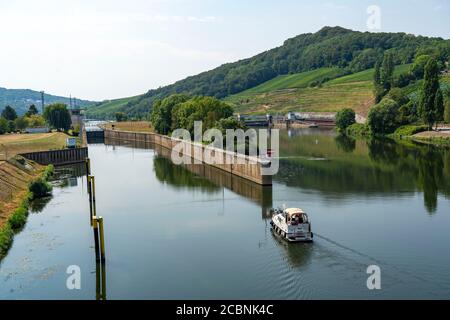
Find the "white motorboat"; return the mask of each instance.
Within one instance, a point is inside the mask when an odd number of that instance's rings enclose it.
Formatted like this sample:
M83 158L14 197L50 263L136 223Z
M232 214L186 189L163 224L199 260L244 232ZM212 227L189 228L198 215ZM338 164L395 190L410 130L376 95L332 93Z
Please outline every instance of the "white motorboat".
M311 224L309 220L308 216L302 209L296 208L290 208L286 209L273 209L271 224L274 232L278 234L283 238L291 242L313 242L313 233L311 230Z

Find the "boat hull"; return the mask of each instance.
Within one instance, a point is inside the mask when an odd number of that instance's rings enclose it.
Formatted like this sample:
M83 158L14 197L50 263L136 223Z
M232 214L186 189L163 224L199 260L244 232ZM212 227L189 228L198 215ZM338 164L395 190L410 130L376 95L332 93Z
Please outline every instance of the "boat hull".
M278 226L276 222L277 221L272 220L270 223L272 227L272 231L283 239L289 242L313 242L313 232L305 232L300 235L294 233L290 233L286 232L282 229L282 226Z

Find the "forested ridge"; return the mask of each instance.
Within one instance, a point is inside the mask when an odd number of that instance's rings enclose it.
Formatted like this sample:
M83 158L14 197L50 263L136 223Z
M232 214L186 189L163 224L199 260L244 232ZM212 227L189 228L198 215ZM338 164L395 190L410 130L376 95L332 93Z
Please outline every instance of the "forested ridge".
M130 117L141 117L147 115L154 101L164 98L174 93L184 93L192 95L203 95L221 98L249 89L280 75L298 73L324 67L339 67L346 73L353 73L374 67L376 62L383 58L385 52L393 52L394 64L402 64L411 63L416 56L423 54L433 55L439 61L443 63L448 60L450 53L450 40L419 36L403 33L375 33L354 31L340 27L325 27L315 33L305 33L287 40L279 47L261 53L253 57L222 65L212 70L178 81L172 85L150 90L138 98L130 101L119 109Z

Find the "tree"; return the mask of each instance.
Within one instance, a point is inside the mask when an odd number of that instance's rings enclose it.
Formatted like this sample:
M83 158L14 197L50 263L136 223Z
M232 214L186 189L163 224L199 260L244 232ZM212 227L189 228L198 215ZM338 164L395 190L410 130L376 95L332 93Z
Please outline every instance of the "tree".
M405 91L399 88L392 88L387 95L387 98L389 98L393 100L400 106L404 105L408 103L410 99L409 98Z
M1 114L1 116L7 120L11 120L13 121L17 118L17 114L15 110L10 106L9 105L5 107Z
M442 91L440 89L438 90L437 90L435 98L434 110L436 123L436 128L437 130L437 125L439 121L443 121L444 119L444 107Z
M34 115L33 115L26 117L27 123L28 121L28 126L33 128L37 127L41 127L45 126L45 119L41 116L36 114Z
M8 120L8 132L14 132L16 128L15 125L15 121L11 120Z
M376 103L380 102L383 96L384 92L381 81L381 65L380 61L377 61L375 65L374 77L373 81L374 85L374 91L375 101Z
M398 127L397 118L398 105L393 99L384 98L381 102L371 108L368 115L368 124L373 134L380 135L391 133Z
M33 104L31 105L30 105L29 109L25 114L26 117L29 117L33 115L37 115L39 113L38 110L34 104Z
M415 80L415 77L410 71L399 74L395 82L395 86L399 87L400 88L404 88Z
M372 48L369 48L362 51L357 55L355 57L351 62L349 65L349 69L354 73L368 69L373 67L380 56L380 53L376 50Z
M61 103L57 103L46 106L44 113L44 117L51 126L59 131L60 130L66 131L70 129L71 123L71 117L66 105Z
M439 72L437 63L435 59L431 58L427 63L425 67L424 78L422 89L420 93L419 108L419 113L424 123L428 125L429 130L431 130L434 123L438 121L438 117L441 111L442 98L442 94L439 88ZM437 98L440 94L441 98Z
M162 134L166 134L170 131L173 126L172 121L172 111L174 107L188 100L190 98L186 95L180 94L176 94L168 97L162 100L157 100L153 105L150 115L150 120L153 126L157 132ZM175 125L177 129L179 125Z
M116 111L115 116L117 122L122 122L127 120L127 117L125 113L121 112L117 112Z
M20 117L16 118L14 122L15 122L15 128L18 130L24 130L28 125L28 121L26 117Z
M375 65L374 80L373 79L374 87L375 102L379 103L381 100L392 87L394 83L394 67L395 69L394 61L394 57L392 53L386 52L383 57L381 64L378 60Z
M444 120L446 123L450 123L450 100L447 100L445 105Z
M355 117L355 111L349 108L346 108L341 110L336 113L336 125L338 129L342 132L345 132L345 129L356 122Z
M0 120L0 134L3 134L8 132L9 130L8 120L4 119L6 118L1 117Z
M410 71L415 78L416 79L421 79L424 77L424 73L425 65L427 64L431 57L429 55L423 54L425 55L420 55L415 58L414 62L410 68Z
M230 117L226 118L223 118L217 121L214 127L221 131L224 136L226 135L226 130L229 129L237 130L238 129L244 129L246 128L244 124L236 119L236 117Z
M391 89L393 82L393 77L395 65L394 64L394 58L392 53L388 52L384 54L384 56L381 69L381 83L383 86L384 91L387 92Z
M199 96L200 97L195 97L175 106L172 111L172 130L179 128L186 129L193 134L194 124L195 121L202 121L203 123L202 129L205 130L214 127L217 121L223 118L227 118L233 115L233 110L231 106L213 97Z
M413 101L409 101L409 102L399 107L398 111L397 122L402 125L412 123L416 121L417 121L417 112L415 103Z

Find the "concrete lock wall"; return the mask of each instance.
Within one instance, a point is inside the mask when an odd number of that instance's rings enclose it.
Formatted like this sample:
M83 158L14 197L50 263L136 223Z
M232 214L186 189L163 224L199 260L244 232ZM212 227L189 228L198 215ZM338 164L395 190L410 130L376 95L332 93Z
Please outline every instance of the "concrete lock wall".
M155 133L139 133L106 129L104 136L108 139L114 139L124 141L129 141L151 143L164 147L170 150L179 143L185 143L184 150L189 150L184 156L188 156L193 159L232 174L254 182L261 185L272 185L272 176L266 175L262 175L261 167L261 163L258 158L227 151L222 149L209 147L199 143L177 139ZM219 157L226 160L218 164L212 163L204 163L203 158L206 148L209 154L213 157Z

